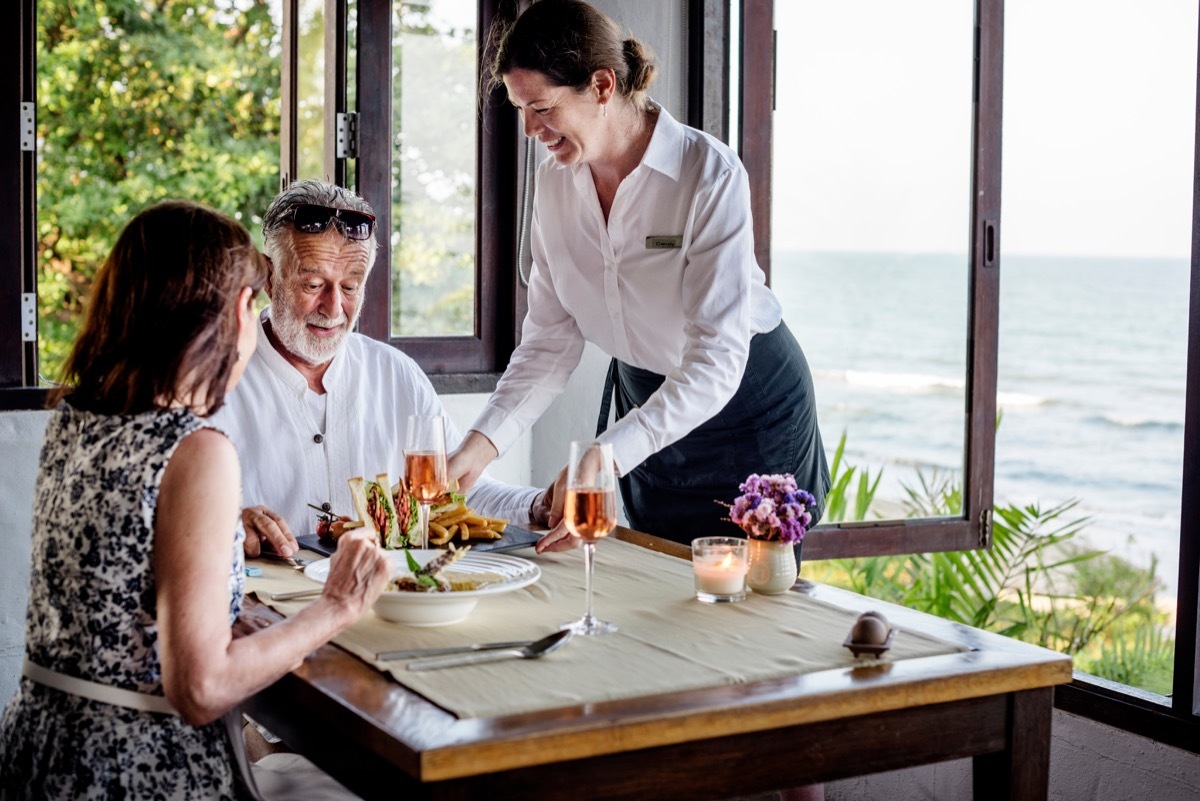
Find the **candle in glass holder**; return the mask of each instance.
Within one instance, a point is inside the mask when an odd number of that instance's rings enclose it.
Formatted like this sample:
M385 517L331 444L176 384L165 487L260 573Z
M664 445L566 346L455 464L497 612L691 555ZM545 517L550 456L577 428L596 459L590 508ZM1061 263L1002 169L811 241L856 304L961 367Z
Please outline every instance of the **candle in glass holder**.
M696 596L699 600L710 603L733 602L745 599L745 578L748 571L747 543L744 539L728 537L704 537L692 541Z

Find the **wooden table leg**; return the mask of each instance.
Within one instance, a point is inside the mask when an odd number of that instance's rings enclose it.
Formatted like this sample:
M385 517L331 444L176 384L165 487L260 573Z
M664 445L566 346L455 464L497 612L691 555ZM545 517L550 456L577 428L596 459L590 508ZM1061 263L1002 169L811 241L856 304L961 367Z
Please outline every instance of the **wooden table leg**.
M979 801L1009 799L1013 801L1046 801L1048 794L1053 688L1043 688L1010 694L1006 741L1007 746L1004 751L973 757L974 800Z

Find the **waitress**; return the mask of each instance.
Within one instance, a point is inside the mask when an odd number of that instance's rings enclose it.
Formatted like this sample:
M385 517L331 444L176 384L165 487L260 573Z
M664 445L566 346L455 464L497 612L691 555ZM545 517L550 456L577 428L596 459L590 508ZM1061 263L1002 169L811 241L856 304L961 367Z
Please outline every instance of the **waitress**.
M589 341L612 356L597 439L612 444L627 516L632 528L683 543L700 536L736 533L719 501L731 503L747 474L789 472L818 499L813 520L819 519L830 480L816 414L812 380L804 354L782 319L781 307L755 260L748 178L735 152L713 137L679 123L646 95L656 71L652 53L602 12L579 0L542 0L525 11L507 31L495 31L491 79L502 84L522 117L525 136L538 138L551 154L538 170L531 239L533 261L522 341L490 400L450 462L450 473L468 488L486 466L531 427L565 385ZM561 523L538 543L538 551L569 549L576 544ZM548 491L557 522L565 493L565 469ZM611 392L618 421L606 429Z

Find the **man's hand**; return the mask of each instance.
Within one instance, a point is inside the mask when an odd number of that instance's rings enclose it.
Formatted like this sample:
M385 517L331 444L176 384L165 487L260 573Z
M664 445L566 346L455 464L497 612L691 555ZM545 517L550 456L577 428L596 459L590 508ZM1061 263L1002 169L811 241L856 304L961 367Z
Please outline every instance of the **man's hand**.
M254 506L242 509L242 520L246 535L244 546L245 555L252 558L258 556L265 550L274 552L284 556L291 556L299 550L299 546L289 527L284 519L276 513L264 506Z
M531 504L530 511L530 525L552 528L558 521L552 518L553 496L553 485L538 495Z
M538 501L548 506L544 523L552 529L535 544L536 553L564 551L579 547L580 541L567 528L563 520L563 505L566 490L567 472L565 466Z
M471 489L483 471L498 455L498 450L488 438L479 432L470 430L457 448L448 458L448 477L452 483L457 480L459 491L466 493Z

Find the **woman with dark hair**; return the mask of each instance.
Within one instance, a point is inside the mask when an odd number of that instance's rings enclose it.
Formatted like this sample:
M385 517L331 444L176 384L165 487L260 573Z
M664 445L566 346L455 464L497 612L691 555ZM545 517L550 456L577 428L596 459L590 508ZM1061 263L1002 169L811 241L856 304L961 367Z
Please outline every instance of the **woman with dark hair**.
M244 584L239 467L234 445L207 421L239 378L256 339L254 297L265 283L268 265L241 224L204 206L166 201L143 211L127 225L96 278L85 321L64 369L65 385L53 394L34 495L32 562L23 677L4 714L0 743L0 799L233 799L237 756L245 756L236 704L298 665L307 654L355 622L377 597L388 577L387 559L366 538L342 539L322 596L302 613L237 639L231 627L241 608Z
M578 365L585 342L592 342L613 357L608 379L618 419L608 430L609 387L602 401L598 440L611 443L631 527L677 541L734 531L718 501L730 501L750 473L793 473L800 487L815 495L814 521L820 517L830 480L817 420L811 375L801 349L782 320L782 309L755 260L748 177L735 153L718 140L679 123L646 95L656 71L649 51L601 12L579 0L540 0L508 26L493 32L492 81L502 83L522 118L525 134L542 142L551 154L538 170L531 236L533 263L522 340L488 404L452 458L450 471L464 487L538 419ZM575 545L561 523L538 543L539 550L560 550ZM557 518L562 505L562 473L551 491Z

